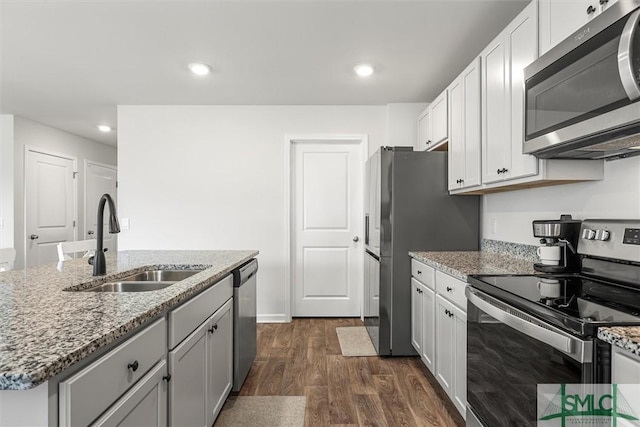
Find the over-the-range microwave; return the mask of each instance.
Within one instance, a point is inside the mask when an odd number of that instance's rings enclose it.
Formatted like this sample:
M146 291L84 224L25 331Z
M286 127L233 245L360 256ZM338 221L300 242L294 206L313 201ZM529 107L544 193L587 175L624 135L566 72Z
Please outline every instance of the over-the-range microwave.
M608 159L640 155L640 0L620 0L524 69L525 91L524 119L525 123L523 151L544 158Z

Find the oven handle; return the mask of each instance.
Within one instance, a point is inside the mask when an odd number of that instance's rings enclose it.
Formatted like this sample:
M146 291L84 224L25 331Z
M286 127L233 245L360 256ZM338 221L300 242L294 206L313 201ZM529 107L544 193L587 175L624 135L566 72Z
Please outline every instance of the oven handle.
M485 300L493 300L493 298L467 285L466 291L465 291L468 301L487 314L518 331L523 333L556 349L583 363L589 363L591 360L590 342L584 342L573 337L558 330L552 330L537 325L528 319L536 320L525 313L513 308L510 308L513 312L518 313L522 318L507 312Z
M640 8L631 14L622 32L618 48L618 69L621 82L628 97L632 101L640 97L640 88L636 79L633 67L633 57L632 46L635 33L637 29L640 18Z

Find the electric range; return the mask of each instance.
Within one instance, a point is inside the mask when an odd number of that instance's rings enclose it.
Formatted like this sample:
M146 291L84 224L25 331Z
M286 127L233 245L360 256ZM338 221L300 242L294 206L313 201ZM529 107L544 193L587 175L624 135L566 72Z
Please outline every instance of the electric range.
M466 292L468 301L467 320L467 426L536 426L537 384L576 384L609 383L611 379L611 348L609 344L596 339L597 329L603 326L640 325L640 220L586 220L582 223L577 252L581 255L580 272L572 274L501 275L471 276Z

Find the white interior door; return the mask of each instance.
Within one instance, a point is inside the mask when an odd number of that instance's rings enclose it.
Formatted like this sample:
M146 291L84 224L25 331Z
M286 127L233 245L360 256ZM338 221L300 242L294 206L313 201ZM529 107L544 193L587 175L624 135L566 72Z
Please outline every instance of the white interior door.
M101 164L87 161L85 169L86 170L85 189L85 235L83 239L87 239L96 238L97 220L97 209L99 201L102 195L106 193L110 194L116 204L117 210L117 168L114 166ZM105 211L103 228L104 232L104 247L113 252L117 251L117 234L112 234L108 233L108 222L109 214L107 205Z
M294 143L292 151L292 196L293 221L292 248L294 272L293 277L293 316L360 316L359 288L363 281L362 242L360 234L363 229L363 174L364 162L361 145L351 141L332 141L325 143Z
M58 260L56 248L57 243L75 240L75 188L74 183L75 159L40 152L28 149L25 154L25 158L26 244L26 265L31 266Z

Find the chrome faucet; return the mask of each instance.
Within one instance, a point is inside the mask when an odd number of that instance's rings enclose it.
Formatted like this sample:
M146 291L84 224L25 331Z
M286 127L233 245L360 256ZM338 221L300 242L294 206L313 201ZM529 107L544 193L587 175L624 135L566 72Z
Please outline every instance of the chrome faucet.
M97 214L97 247L95 255L89 259L89 264L93 264L93 276L101 276L106 274L106 262L104 253L107 250L103 248L104 243L103 240L103 222L105 203L108 202L110 214L109 219L109 233L113 234L121 232L117 216L114 202L109 194L103 194L99 202Z

